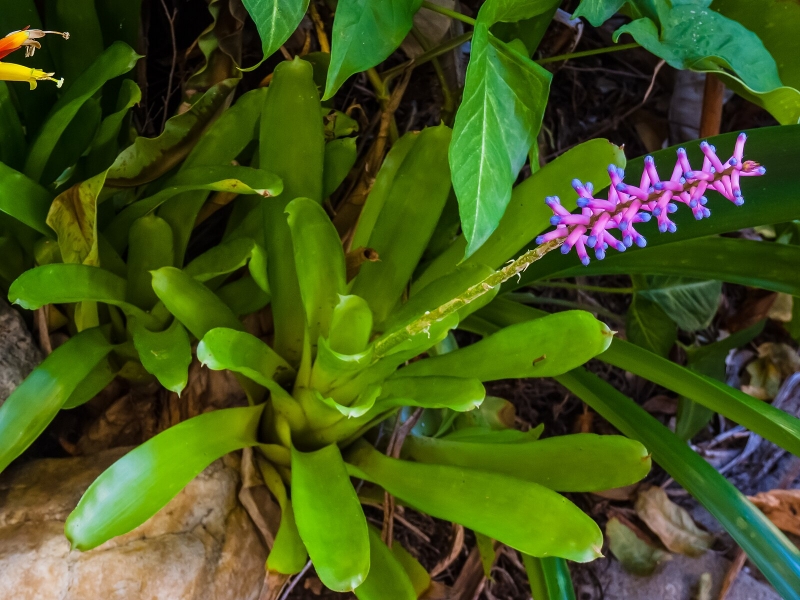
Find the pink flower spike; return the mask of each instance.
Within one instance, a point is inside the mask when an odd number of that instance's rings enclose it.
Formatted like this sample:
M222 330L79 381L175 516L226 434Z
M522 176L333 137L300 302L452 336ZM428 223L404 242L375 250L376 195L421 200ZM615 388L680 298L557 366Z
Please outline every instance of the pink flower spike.
M736 160L738 164L742 164L743 160L744 146L747 139L746 133L742 132L737 137L734 148L733 156Z
M718 172L723 170L723 166L714 149L706 140L700 143L700 147L705 156L710 160L711 164Z
M637 187L628 185L622 182L617 188L618 192L622 192L636 197L643 201L648 200L649 195L647 191Z
M566 237L570 232L569 228L565 226L560 226L555 229L537 237L535 241L537 245L539 245L558 239Z
M576 241L575 245L575 249L578 257L581 262L584 266L588 266L590 262L590 259L587 253L586 248L584 242L585 236L580 236Z
M678 159L677 163L680 167L684 173L692 170L687 157L686 150L683 148L678 148L677 153Z
M621 219L619 222L619 226L620 230L625 230L638 212L641 205L641 202L637 200L634 200L623 214Z
M576 242L586 231L586 227L582 225L578 225L573 229L567 237L561 249L563 254L567 254Z
M655 168L654 158L650 154L644 158L644 170L650 178L650 183L654 186L660 182L660 178ZM642 185L643 190L650 186Z
M714 180L714 174L709 173L704 171L690 171L686 172L685 176L687 180L705 181L708 182Z
M596 222L593 226L590 234L587 240L587 245L591 248L596 248L598 238L602 240L602 234L610 218L610 214L606 212L600 214Z
M619 252L625 251L625 247L624 243L618 240L607 231L603 231L603 241L610 246L616 248Z

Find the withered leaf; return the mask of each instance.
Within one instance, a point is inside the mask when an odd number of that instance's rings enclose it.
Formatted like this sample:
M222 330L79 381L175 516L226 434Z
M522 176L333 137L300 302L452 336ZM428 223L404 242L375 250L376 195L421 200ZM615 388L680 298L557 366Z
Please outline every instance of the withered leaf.
M658 564L666 560L670 560L671 556L666 552L641 539L636 533L615 517L608 521L606 528L606 535L611 551L625 570L633 574L643 576L652 574Z
M691 556L699 556L713 544L714 539L713 535L701 529L696 525L687 511L671 501L664 490L659 487L651 487L640 491L635 506L636 513L658 537L670 551Z
M800 489L785 490L780 488L769 491L760 493L749 498L770 520L776 526L782 530L800 536Z

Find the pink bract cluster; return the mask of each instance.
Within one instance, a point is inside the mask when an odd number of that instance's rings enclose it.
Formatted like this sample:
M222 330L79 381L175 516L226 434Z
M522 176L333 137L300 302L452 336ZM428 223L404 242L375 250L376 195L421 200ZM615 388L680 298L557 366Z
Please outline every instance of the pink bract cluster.
M736 140L733 156L724 163L717 156L715 147L704 141L699 145L704 155L702 169L696 170L689 165L685 148L678 148L676 162L669 180L661 180L655 166L653 156L646 156L644 163L644 170L639 187L623 183L624 171L612 164L608 169L611 182L607 199L594 198L592 184L573 179L572 186L578 194L577 206L582 210L579 214L572 214L562 206L558 197L550 196L544 200L554 213L550 223L557 228L536 238L537 244L563 238L562 253L567 254L573 247L584 266L591 262L586 248L593 249L597 259L603 259L609 245L621 252L635 244L641 247L646 245L646 239L636 231L635 226L656 216L659 232L675 232L676 225L668 216L678 210L678 202L688 205L697 220L711 216L704 193L712 189L738 206L744 203L739 180L744 176L758 176L766 173L766 169L755 162L742 160L747 134L741 133ZM622 239L618 239L608 231L618 229Z

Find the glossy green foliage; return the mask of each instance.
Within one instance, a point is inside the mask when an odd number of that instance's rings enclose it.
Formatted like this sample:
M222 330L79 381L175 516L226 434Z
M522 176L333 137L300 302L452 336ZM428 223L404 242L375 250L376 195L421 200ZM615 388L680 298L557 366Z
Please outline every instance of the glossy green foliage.
M305 319L295 263L290 229L284 212L289 202L301 196L321 203L323 197L323 180L325 144L319 96L313 77L313 66L309 63L298 58L279 64L276 68L261 118L259 151L261 166L281 177L284 184L283 194L275 201L264 204L264 231L268 261L268 273L270 288L273 292L272 309L275 325L275 350L293 365L298 363L302 352Z
M644 410L600 378L582 369L577 369L557 379L623 433L644 443L652 453L654 460L703 505L723 526L783 597L792 598L800 587L800 552L752 503L710 465L679 438Z
M111 46L95 60L91 67L81 74L52 108L39 134L33 142L25 162L24 173L33 180L39 181L42 176L59 139L85 102L90 98L109 80L126 73L134 67L139 57L126 43L118 42Z
M454 188L458 198L462 225L467 242L466 257L472 255L489 237L497 227L511 199L512 187L537 137L549 93L550 73L491 34L486 24L479 22L475 28L462 103L455 122L450 157Z
M416 509L438 518L454 521L526 553L536 556L560 556L578 562L586 562L598 557L603 537L596 524L584 513L569 501L543 486L503 475L458 467L417 463L388 458L364 442L358 442L348 454L347 459L353 475L375 483Z
M310 342L314 347L319 336L328 337L334 309L339 303L339 298L346 293L346 277L345 258L339 236L333 224L325 211L319 203L308 198L297 198L287 205L288 222L291 232L297 276L306 317L306 325Z
M203 414L178 424L157 435L125 455L100 475L87 490L65 523L65 532L73 548L86 551L93 548L116 536L126 533L143 523L161 509L196 476L215 460L230 452L255 445L257 427L263 411L263 405L251 407L224 409Z
M183 269L186 274L201 282L209 282L219 277L233 273L246 266L252 279L264 293L269 291L268 282L266 276L266 257L263 248L252 239L244 238L238 238L230 241L220 243L193 260Z
M367 300L378 323L383 321L398 302L414 271L434 231L450 191L450 179L447 161L447 148L451 138L451 130L444 126L426 128L420 133L394 176L366 245L377 251L380 261L364 263L352 286L352 293ZM425 202L419 201L424 194Z
M400 44L411 29L413 16L421 5L421 0L395 0L388 2L381 0L341 0L337 5L333 28L331 58L324 98L329 99L351 75L375 66L387 58Z
M134 221L129 232L127 271L128 283L126 297L127 301L145 310L151 309L158 300L151 283L152 277L149 272L167 266L173 266L174 247L172 230L167 222L160 218L151 214Z
M164 331L156 332L150 331L133 318L131 326L134 346L145 369L157 378L163 387L178 394L187 386L189 366L192 359L191 344L187 331L177 319Z
M0 162L0 211L9 215L42 234L53 237L52 231L46 223L47 216L52 200L52 195L45 189L23 174Z
M484 381L524 377L541 377L557 375L576 367L606 350L611 342L612 334L608 327L589 314L581 311L569 311L504 328L488 338L459 350L413 363L399 372L400 378L424 375L445 375L477 378Z
M626 335L629 341L661 357L667 358L677 339L677 326L657 304L651 300L638 294L634 294L626 316L625 329Z
M363 583L353 591L359 600L416 600L417 593L408 574L393 552L386 545L382 540L380 533L375 528L369 526L370 562L369 574ZM399 543L394 541L393 546Z
M284 44L299 25L308 8L309 0L243 0L244 5L255 23L262 41L264 60L273 54Z
M327 142L325 146L323 184L323 197L326 198L336 191L343 182L355 164L357 156L356 138L352 137L337 139Z
M608 184L607 166L612 163L623 168L626 164L624 154L620 148L603 139L586 142L568 151L536 172L513 190L510 202L497 228L487 241L464 264L482 264L496 269L527 245L536 234L549 227L549 222L552 212L543 201L543 190L548 190L548 194L559 195L567 209L575 209L575 195L570 185L571 178L596 182L596 188ZM432 281L450 273L462 260L468 244L464 236L459 236L448 249L433 262L415 282L412 290L421 289Z
M362 298L352 295L341 296L332 313L328 339L329 348L337 353L345 355L355 355L366 350L372 332L373 322L372 313L367 304Z
M523 554L522 561L526 571L534 600L576 600L575 593L568 565L562 558L537 558Z
M159 299L174 316L198 339L202 339L205 334L212 329L222 327L239 330L243 328L241 322L225 303L203 284L184 272L173 267L164 267L152 272L152 287Z
M259 457L258 464L262 478L270 491L277 500L281 510L281 518L279 527L274 539L266 564L267 570L284 574L295 574L300 572L306 564L308 555L297 528L294 512L291 501L288 497L285 485L280 475L271 463Z
M96 327L74 336L48 356L12 393L0 407L0 472L4 469L28 447L45 429L81 382L112 349L103 332Z
M553 490L562 492L597 491L626 486L642 480L650 472L650 457L646 449L638 442L619 436L600 436L593 434L576 434L535 441L495 445L488 451L484 443L422 437L409 437L402 448L409 458L426 463L452 465L506 475L540 484Z
M717 311L722 290L722 283L714 280L700 280L678 276L652 276L646 278L647 288L637 290L637 294L654 302L683 330L691 332L705 329L710 323ZM709 259L708 253L703 253L705 257Z
M292 499L298 530L321 581L330 589L341 592L352 591L365 581L370 570L370 544L366 520L337 445L330 445L314 452L305 453L292 448Z

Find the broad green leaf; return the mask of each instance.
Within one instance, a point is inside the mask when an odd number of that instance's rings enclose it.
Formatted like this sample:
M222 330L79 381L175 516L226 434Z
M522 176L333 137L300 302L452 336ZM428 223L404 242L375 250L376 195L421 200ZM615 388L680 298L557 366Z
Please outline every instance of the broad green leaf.
M111 383L116 376L119 370L115 365L116 361L110 360L110 356L106 356L105 358L101 359L82 381L75 388L61 407L65 410L75 408L84 404L92 399L104 389L107 385Z
M607 169L609 164L625 167L625 156L620 148L603 139L596 139L584 143L568 151L539 170L513 190L511 200L497 228L485 243L464 263L486 265L492 268L497 268L525 247L534 236L550 226L549 222L552 212L543 201L544 195L559 195L567 208L574 209L576 196L570 184L573 178L596 182L598 188L609 183ZM464 236L460 236L445 252L436 259L412 285L412 295L432 281L450 273L462 260L467 244ZM369 202L365 211L369 210Z
M334 309L339 303L340 296L347 294L345 258L340 238L333 224L322 206L317 202L308 198L296 198L288 204L285 211L288 216L288 222L291 232L298 281L306 316L306 325L312 349L320 336L328 337Z
M253 279L264 293L269 291L266 275L266 256L263 248L251 239L243 238L238 238L227 242L222 242L199 256L192 261L184 268L184 272L199 281L206 282L220 276L232 273L247 265Z
M525 4L519 8L531 7L527 10L519 11L514 10L516 3L512 2L509 7L510 9L507 14L524 17L515 22L499 22L492 26L490 30L494 35L503 41L508 43L518 40L524 45L527 52L527 56L532 57L538 48L560 4L559 0L534 0ZM534 172L539 167L538 154L538 144L533 144L529 156L531 165ZM533 16L525 17L528 13Z
M416 509L435 517L456 522L499 541L513 548L535 556L560 556L578 562L587 562L599 557L602 543L602 535L598 527L588 516L562 496L540 485L498 474L457 467L417 463L393 459L381 454L365 442L359 441L348 454L347 458L352 475L380 485L387 491Z
M756 226L786 222L800 217L800 197L796 193L796 156L800 149L800 125L782 126L749 130L746 148L746 159L758 161L767 167L767 175L760 177L752 177L743 182L745 205L738 207L711 191L708 195L712 218L696 221L690 211L680 209L671 217L678 226L675 234L659 234L655 222L638 225L637 230L647 238L647 248L632 247L623 253L610 253L604 261L593 261L587 268L577 263L575 256L553 252L530 266L518 282L515 278L504 285L505 291L543 278L618 273L670 274L715 279L792 293L796 284L793 280L795 269L785 269L783 261L795 260L792 253L782 254L785 250L772 250L774 258L747 261L745 254L759 249L755 241L746 247L741 244L750 241L729 239L713 241L719 253L713 260L698 252L708 252L708 247L691 245L686 241ZM656 164L662 173L674 164L676 151L674 147L653 153ZM732 150L736 135L732 133L708 139L721 156ZM643 158L638 158L630 162L626 175L627 181L638 181L643 168ZM697 144L686 145L687 154L692 165L701 164L703 155ZM695 255L684 254L679 261L672 260L672 253L681 252L681 248L693 249ZM740 245L731 247L742 248L735 258L730 259L728 242ZM562 201L569 200L568 209L576 196L573 192L561 195ZM565 173L563 184L568 185L571 175ZM537 234L550 227L546 220ZM706 258L705 269L698 264L701 258ZM747 267L746 276L735 275ZM690 272L685 264L696 264ZM619 261L626 262L625 266L616 267ZM777 282L793 281L791 286ZM527 233L531 234L539 228L530 228ZM653 268L653 262L660 263L660 268ZM633 264L642 265L634 272ZM781 256L781 263L771 264ZM546 209L541 197L537 201ZM604 178L598 189L608 181ZM539 193L550 195L550 190Z
M479 23L475 28L462 103L456 118L450 152L450 163L454 188L458 198L463 230L468 243L465 256L469 257L486 241L497 227L511 199L512 187L538 134L549 90L551 74L493 36L486 25Z
M581 0L580 4L573 13L573 18L578 18L583 17L595 27L600 27L603 23L614 15L628 0Z
M244 316L255 312L263 308L270 303L271 298L270 294L264 291L255 281L252 277L245 276L231 282L217 289L215 293L226 303L237 316Z
M577 369L557 379L624 434L640 441L652 452L653 459L704 506L723 526L780 594L785 597L793 597L800 588L800 552L769 520L714 468L675 435L635 403L598 377L582 369Z
M119 307L126 315L133 316L151 325L158 325L154 318L125 300L127 285L124 279L102 268L87 265L55 263L34 268L26 271L12 283L8 293L9 301L26 309L34 310L48 304L74 303L85 301L91 301L104 303Z
M242 76L239 66L242 50L242 36L246 15L240 3L232 4L223 0L209 0L206 5L212 21L200 34L195 41L196 46L202 53L204 61L183 84L183 89L186 96L207 90L216 84L227 78L238 78Z
M575 600L575 594L568 565L563 558L536 558L523 553L522 559L529 581L534 600Z
M398 48L411 29L414 15L421 6L421 0L342 0L337 4L331 40L332 44L331 57L324 99L330 99L346 80L355 73L369 69L384 61L392 52Z
M667 357L677 338L677 327L673 320L652 300L635 293L630 306L626 315L625 333L629 341L650 351L662 357Z
M170 219L177 214L183 214L181 206L188 192L196 190L208 190L265 196L280 194L282 189L281 182L274 174L258 169L239 166L210 166L187 169L169 181L170 185L150 196L133 203L121 211L103 231L113 246L120 254L124 250L130 227L135 220L148 214L161 207L157 215L172 225L174 237L186 236L184 241L188 242L188 236L194 227L194 219L189 226L182 225L178 230ZM184 252L178 254L177 239L175 264L182 264ZM190 201L197 197L190 194Z
M25 175L0 162L0 210L42 234L52 237L53 233L46 223L47 216L52 200L52 195L43 187L36 183Z
M71 182L73 178L80 179L83 175L78 168L78 163L81 157L86 153L98 131L102 120L102 108L99 100L93 97L85 101L74 116L62 134L47 161L45 169L39 178L41 182L53 182L55 189Z
M721 281L707 280L699 280L687 277L654 275L647 278L648 289L638 290L637 294L657 304L681 330L692 332L702 329L708 326L716 313L719 303L722 286Z
M64 77L66 91L85 72L93 67L93 62L104 50L102 32L95 6L95 0L51 0L47 5L47 9L44 14L47 29L70 33L69 45L59 52L51 52L60 77Z
M352 295L340 296L339 301L334 308L332 316L329 336L327 341L332 350L343 355L353 355L365 351L372 333L373 320L371 311L366 303L362 298Z
M257 461L263 480L277 501L281 509L281 515L280 524L267 558L266 570L286 574L295 574L300 572L307 562L308 554L298 532L292 504L287 495L286 487L279 473L272 464L258 457Z
M412 582L417 597L421 597L426 590L431 586L431 577L427 571L404 547L399 541L395 540L392 545L391 551L397 561L402 565Z
M271 303L275 326L274 349L292 364L298 364L302 353L305 319L295 263L291 233L284 210L291 200L301 196L322 203L325 140L321 116L321 106L311 64L298 58L280 63L275 69L273 79L262 111L259 138L259 159L261 167L277 174L284 182L284 193L275 201L265 203L263 212L265 244L268 258L268 278L273 297Z
M640 44L649 51L663 59L674 68L700 71L731 70L749 87L758 92L767 92L782 86L775 61L757 35L742 25L714 11L695 4L677 4L672 6L664 0L655 2L659 20L658 26L647 17L638 19L617 29L613 36L616 42L623 33L629 34Z
M171 391L180 394L187 384L189 366L192 360L191 343L188 335L185 329L176 318L166 330L159 332L150 331L134 319L132 329L134 345L144 368L158 379L162 386Z
M340 592L353 591L365 581L370 570L370 545L366 520L337 445L330 445L314 452L304 453L292 447L291 492L297 527L319 578L330 589Z
M244 5L254 22L261 38L264 61L280 48L297 28L304 16L308 7L309 0L243 0Z
M65 533L73 548L85 551L96 547L110 539L133 530L159 511L195 477L215 460L230 452L257 445L257 428L263 412L263 405L242 408L231 408L209 412L182 422L157 435L128 453L103 472L87 490L65 523Z
M749 100L765 108L782 124L797 123L800 116L800 69L795 58L800 50L800 44L795 34L800 26L800 7L795 3L770 0L754 3L737 0L715 0L710 7L728 18L738 22L757 35L776 62L779 76L785 86L764 94L750 90L729 74L717 73L729 87Z
M419 462L450 465L500 474L537 483L559 492L597 491L621 487L638 482L648 474L651 466L649 453L640 443L620 436L601 436L594 434L576 434L518 443L494 444L488 449L485 443L410 436L403 446L404 455Z
M112 349L103 332L97 327L76 335L55 350L16 388L0 407L0 472L22 453L45 429L81 382Z
M397 175L407 156L419 138L420 132L411 131L406 133L393 144L383 161L358 219L351 243L351 247L355 249L362 247L367 247L373 230L387 198L394 186Z
M13 102L7 82L1 82L0 87L0 162L13 169L20 169L23 163L27 145L25 135L25 131Z
M499 22L511 23L532 18L548 11L554 6L553 0L488 0L481 6L477 20L489 26Z
M121 129L130 109L141 101L142 93L138 85L129 79L124 79L120 85L120 89L115 111L104 118L89 150L89 156L87 160L87 167L90 173L98 173L109 168L115 159L118 152L118 140Z
M444 125L427 128L420 133L396 173L366 245L379 253L380 261L364 263L352 284L352 293L367 300L378 324L383 321L398 302L429 242L447 200L451 186L447 158L447 148L451 138L451 130Z
M71 187L54 199L47 217L47 223L57 234L62 258L65 263L73 263L99 266L99 255L97 235L97 199L105 181L105 172Z
M260 117L267 92L267 88L260 88L246 93L239 98L234 105L223 112L221 116L202 131L214 113L210 112L195 123L199 138L180 168L180 173L200 167L229 166L258 135ZM177 241L176 246L176 264L182 264L187 245L198 215L208 196L208 191L198 191L182 194L159 210L159 215L170 223ZM238 209L242 199L234 205L234 213ZM256 206L260 215L260 203L256 201ZM178 135L171 136L178 140L183 139ZM221 104L226 103L223 97ZM214 96L215 103L219 100Z
M122 2L115 0L95 0L96 9L103 31L103 40L107 46L118 40L122 41L133 47L138 47L141 23L141 0L133 0Z
M355 164L357 156L356 138L350 137L330 141L326 143L325 147L323 181L323 197L326 198L333 194L345 180L348 175Z
M368 576L361 585L354 590L355 596L360 600L410 600L417 600L417 594L410 578L403 566L398 560L392 550L390 550L382 540L380 533L373 527L369 525L370 564ZM393 546L399 543L394 541Z
M722 340L703 346L686 348L687 368L703 375L725 382L726 378L726 358L731 350L742 346L748 343L762 332L766 321L762 321L746 329L735 333ZM687 441L694 437L710 420L715 412L685 397L679 397L675 429L676 435Z
M38 181L44 172L48 160L62 134L84 103L90 98L109 80L126 73L132 69L140 57L124 42L116 42L94 61L89 69L83 72L53 106L39 134L33 142L25 163L24 172L30 178Z
M418 377L403 377L389 379L383 383L376 404L382 410L393 407L408 406L415 406L429 408L448 408L459 412L470 411L480 406L486 395L485 388L478 379L446 376L422 376Z
M151 271L167 266L173 266L174 250L174 244L172 231L168 223L159 217L149 214L134 221L130 229L128 238L127 277L128 282L126 297L127 301L145 310L151 310L159 300L153 289Z
M413 363L398 372L399 377L427 375L442 375L475 378L485 381L513 378L553 376L565 372L582 364L608 348L613 335L606 325L598 321L588 313L580 311L567 311L540 319L507 327L487 338L464 348L439 356L424 359Z
M214 86L195 102L189 110L168 120L163 133L155 138L137 137L132 145L119 154L108 173L108 185L120 187L134 187L153 181L179 164L189 153L201 135L224 107L239 79L227 79Z
M158 297L167 309L198 339L202 339L205 334L212 329L219 327L242 330L243 326L234 313L207 287L189 275L174 267L164 267L152 272L152 287Z

